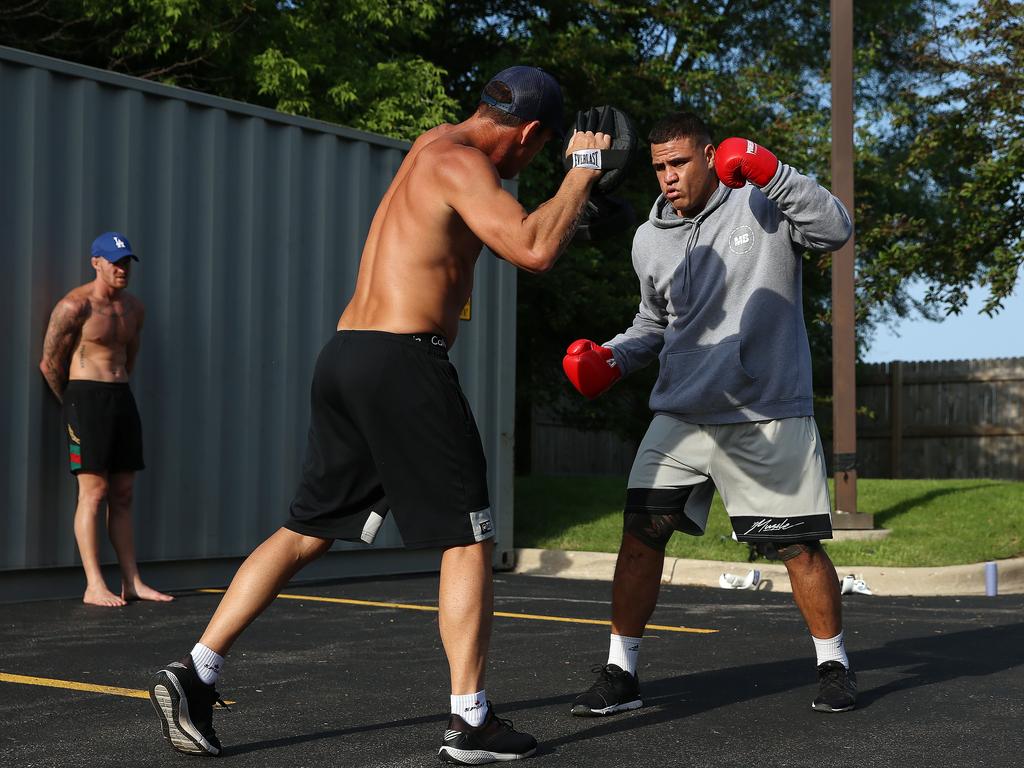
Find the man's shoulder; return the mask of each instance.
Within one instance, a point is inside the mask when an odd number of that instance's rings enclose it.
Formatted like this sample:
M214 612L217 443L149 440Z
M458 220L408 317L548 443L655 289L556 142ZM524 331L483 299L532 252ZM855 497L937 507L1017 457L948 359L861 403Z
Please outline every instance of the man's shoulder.
M730 188L720 184L719 189L725 189L724 194L718 193L712 196L712 200L718 199L717 203L710 212L709 216L721 215L739 209L745 209L752 205L769 205L773 206L777 205L765 195L762 189L751 183L746 183L742 187Z
M432 159L439 163L439 168L441 163L455 162L461 164L485 163L490 165L490 161L486 154L462 135L439 137L424 148L423 155Z
M640 224L635 231L633 240L634 248L638 246L642 247L648 244L666 231L657 227L648 219Z
M450 202L456 199L466 200L479 194L483 188L500 188L500 178L496 167L485 153L474 146L460 143L452 143L437 151L430 159L432 179L435 189L440 197Z
M131 294L126 291L122 291L118 296L124 316L133 316L142 319L145 315L145 307L141 299L135 295Z
M57 304L57 309L67 314L81 314L87 312L90 307L89 295L91 287L91 282L77 287L68 292Z
M769 232L776 233L782 213L777 202L766 195L762 189L752 184L747 184L742 187L729 190L729 195L709 214L708 219L718 219L735 223L745 223L751 226L757 226Z
M474 146L464 131L457 130L456 126L444 125L427 132L419 137L414 144L410 154L414 162L409 172L410 178L427 179L429 184L443 187L448 186L461 187L467 174L479 174L489 168L493 170L494 166L483 152Z
M139 310L144 309L144 304L138 296L127 291L122 291L119 298L124 303L128 303L134 308Z

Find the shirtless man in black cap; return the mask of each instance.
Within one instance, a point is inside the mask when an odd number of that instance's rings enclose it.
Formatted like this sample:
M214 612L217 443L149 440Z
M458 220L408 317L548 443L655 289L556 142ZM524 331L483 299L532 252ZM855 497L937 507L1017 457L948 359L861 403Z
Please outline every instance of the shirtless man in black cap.
M440 125L417 138L378 207L364 247L355 292L318 359L312 383L310 433L302 477L286 524L252 553L239 570L198 644L182 661L170 664L155 676L149 689L166 737L179 752L216 755L222 750L211 723L217 676L233 643L296 572L329 549L335 539L372 541L386 514L392 513L406 546L442 548L438 623L451 674L451 717L439 750L441 760L468 765L524 758L534 753L537 741L496 716L485 694L484 677L493 608L492 557L494 530L486 481L486 463L475 421L446 352L457 335L459 313L470 295L475 265L483 246L517 267L539 274L550 269L566 247L600 171L583 165L568 171L556 195L530 214L501 186L501 180L515 177L551 138L560 138L563 115L561 88L549 73L518 65L497 74L485 88L476 112L458 125ZM610 148L609 135L584 131L573 134L567 152Z

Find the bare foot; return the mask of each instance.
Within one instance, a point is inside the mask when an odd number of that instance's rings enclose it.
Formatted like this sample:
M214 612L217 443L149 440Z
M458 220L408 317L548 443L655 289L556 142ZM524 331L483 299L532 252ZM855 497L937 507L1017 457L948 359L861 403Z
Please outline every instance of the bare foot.
M105 585L96 587L87 587L83 597L83 603L105 607L122 607L126 605L126 600L118 596L113 593Z
M169 602L174 600L173 596L162 593L139 581L131 588L125 585L122 588L122 598L126 601L137 600L141 600L161 602Z

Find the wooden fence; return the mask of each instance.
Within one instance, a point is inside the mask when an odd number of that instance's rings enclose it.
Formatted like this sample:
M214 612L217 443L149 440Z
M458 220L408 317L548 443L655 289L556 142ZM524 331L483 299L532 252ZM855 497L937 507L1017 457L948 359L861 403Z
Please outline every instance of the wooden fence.
M534 407L532 416L530 453L530 465L532 474L551 475L612 475L627 476L640 440L626 440L613 431L603 430L583 430L563 425L545 409Z
M858 366L858 472L860 477L951 478L991 478L1024 480L1024 357L999 359L871 364ZM628 441L609 431L584 431L564 426L539 408L534 410L531 440L531 472L546 475L627 474L640 436ZM826 440L831 431L827 411L818 415Z
M1024 480L1024 357L980 360L921 362L895 362L861 366L858 371L858 404L865 412L858 417L858 471L864 477L951 478L979 477Z

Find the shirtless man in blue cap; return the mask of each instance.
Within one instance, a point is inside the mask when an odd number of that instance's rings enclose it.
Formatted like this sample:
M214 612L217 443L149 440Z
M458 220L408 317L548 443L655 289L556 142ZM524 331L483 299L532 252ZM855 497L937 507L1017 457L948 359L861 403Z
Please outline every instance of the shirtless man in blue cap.
M136 561L133 537L132 502L135 473L144 468L141 421L128 381L139 349L145 309L141 301L126 291L133 261L138 261L125 235L109 231L93 240L90 259L97 275L94 280L72 290L54 307L46 333L40 370L62 407L64 437L67 441L70 471L78 481L78 499L74 523L75 535L87 581L83 602L98 606L119 607L134 599L170 602L173 598L142 583ZM107 529L120 565L122 585L119 595L112 592L104 581L99 562L98 520L105 501Z

